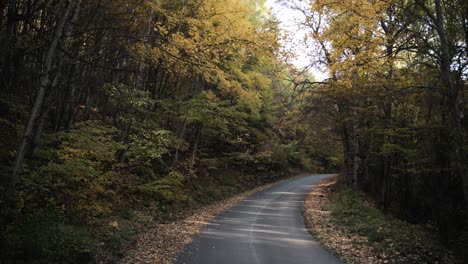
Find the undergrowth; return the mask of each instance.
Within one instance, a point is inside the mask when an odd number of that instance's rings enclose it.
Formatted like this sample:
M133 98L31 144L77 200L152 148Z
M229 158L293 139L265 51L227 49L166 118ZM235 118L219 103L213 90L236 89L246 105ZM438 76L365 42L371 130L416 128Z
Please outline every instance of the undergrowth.
M331 200L331 210L334 221L340 226L344 227L347 231L366 237L370 246L380 255L393 261L392 263L456 263L450 253L438 240L438 234L436 229L430 225L423 225L413 224L396 218L390 214L386 214L369 202L363 194L357 192L351 188L342 184L338 184Z

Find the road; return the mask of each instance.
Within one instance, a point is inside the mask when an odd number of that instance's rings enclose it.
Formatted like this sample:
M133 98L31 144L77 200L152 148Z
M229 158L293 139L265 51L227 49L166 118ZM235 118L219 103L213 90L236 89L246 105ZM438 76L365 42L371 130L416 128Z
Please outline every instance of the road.
M323 179L333 175L312 175L283 181L246 199L231 209L221 214L204 228L178 257L176 263L182 264L306 264L318 263L322 264L343 263L326 250L312 237L305 227L303 217L303 202L307 194L313 186Z

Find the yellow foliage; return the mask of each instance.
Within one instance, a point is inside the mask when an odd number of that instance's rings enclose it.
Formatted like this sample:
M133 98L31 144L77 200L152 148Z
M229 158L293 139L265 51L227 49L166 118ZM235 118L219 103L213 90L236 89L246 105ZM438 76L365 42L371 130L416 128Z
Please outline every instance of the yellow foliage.
M189 79L199 75L207 83L215 85L221 92L236 95L241 99L255 100L259 97L249 90L270 85L267 80L259 75L244 75L242 68L255 55L259 61L265 61L265 58L273 58L273 52L278 48L277 33L262 29L261 19L258 18L258 12L264 1L210 0L200 1L188 0L182 3L175 3L171 1L148 1L147 5L154 13L153 29L158 38L149 48L147 44L135 44L131 51L163 68L166 72L183 79Z

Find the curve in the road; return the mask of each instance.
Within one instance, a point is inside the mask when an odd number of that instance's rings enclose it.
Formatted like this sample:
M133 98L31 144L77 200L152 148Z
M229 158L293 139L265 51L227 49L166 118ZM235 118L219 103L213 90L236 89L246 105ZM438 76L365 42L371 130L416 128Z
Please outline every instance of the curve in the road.
M321 246L310 234L305 227L303 217L303 202L307 194L313 186L323 179L333 175L314 175L305 177L291 179L279 183L264 191L258 193L246 199L234 207L220 215L203 229L177 258L176 263L181 264L308 264L317 263L326 264L343 263Z

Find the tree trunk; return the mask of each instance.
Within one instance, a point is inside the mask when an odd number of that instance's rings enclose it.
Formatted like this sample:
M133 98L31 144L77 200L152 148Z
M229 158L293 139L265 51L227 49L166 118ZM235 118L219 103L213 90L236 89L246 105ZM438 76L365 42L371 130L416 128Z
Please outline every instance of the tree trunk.
M67 79L65 87L63 103L61 118L60 122L60 126L64 128L65 130L69 129L70 120L73 116L74 109L76 88L73 84L73 77L75 73L76 69L76 65L72 65L69 73Z
M6 37L1 46L0 55L0 78L2 78L2 84L7 91L12 87L11 82L13 74L13 65L14 57L13 53L15 49L15 41L14 37L17 32L17 0L4 0L8 2L7 16L6 25ZM2 15L0 12L0 16Z
M361 160L359 156L360 148L360 141L358 136L357 135L357 131L359 124L358 125L359 120L358 120L356 115L353 116L352 125L352 134L351 132L352 138L352 153L353 157L352 170L353 174L352 175L353 186L356 188L360 187L359 186L359 173L361 162Z
M198 150L198 145L201 133L202 127L202 125L197 125L196 128L196 134L192 151L191 166L192 168L195 164L196 156L196 154Z
M17 11L17 0L9 0L8 10L7 17L7 32L9 36L15 35L16 33L17 23L17 19L16 15Z
M436 27L440 42L441 48L441 64L440 62L442 78L447 86L447 96L448 94L447 106L449 110L449 125L453 131L451 137L451 144L454 148L457 165L456 173L460 176L463 183L463 188L466 208L468 209L468 170L466 162L467 159L464 147L465 145L464 132L461 123L460 112L458 102L459 89L453 79L451 68L453 58L444 23L444 17L441 4L441 0L434 0L436 16Z
M187 125L187 121L184 120L182 124L182 128L179 130L178 141L176 149L174 156L173 164L175 165L178 163L179 159L179 151L184 139Z
M7 6L7 0L0 0L0 27L3 25L4 21L4 19L3 14L5 13L5 9ZM3 30L2 28L1 30Z
M144 74L144 68L145 64L144 61L146 61L146 55L145 53L145 57L139 64L138 69L136 77L135 86L139 88L143 88L144 86L145 81ZM146 33L146 36L148 39L149 40L151 34L153 21L154 12L155 11L151 9L149 15Z
M43 112L38 119L38 123L33 137L30 145L30 149L29 154L30 152L30 157L34 157L37 153L38 149L39 149L40 139L44 126L48 111Z
M90 86L88 85L86 89L85 101L85 105L83 113L83 120L86 121L90 119L91 109L91 105L90 90Z
M344 173L345 181L349 184L353 183L352 182L352 170L353 172L352 165L352 150L350 137L347 128L343 127L341 133L342 142L343 146L344 169Z
M15 162L13 168L13 172L11 181L11 185L13 188L20 179L19 171L29 145L34 137L36 132L34 128L42 111L46 93L51 83L50 76L57 47L62 36L72 5L72 0L68 0L67 6L61 18L56 27L54 37L45 55L45 62L44 64L45 72L40 81L40 86L35 101L25 128L23 138L17 150Z

